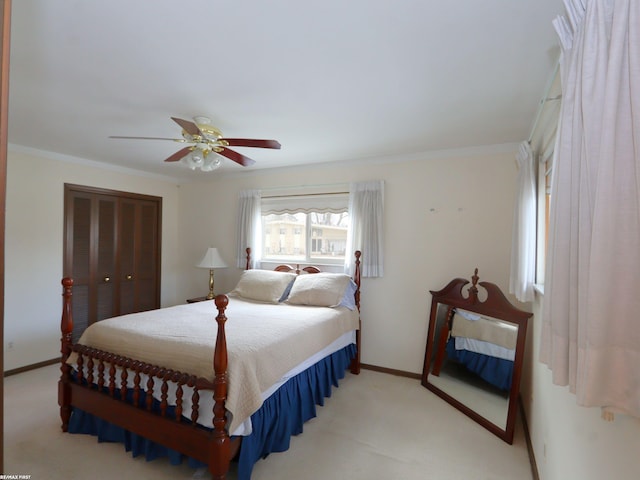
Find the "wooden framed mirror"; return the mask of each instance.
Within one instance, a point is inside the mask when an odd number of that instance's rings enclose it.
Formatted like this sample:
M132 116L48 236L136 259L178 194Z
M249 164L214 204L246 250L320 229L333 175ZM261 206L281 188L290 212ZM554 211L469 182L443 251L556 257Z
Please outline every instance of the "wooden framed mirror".
M519 389L525 344L527 322L532 314L517 308L510 303L497 285L487 282L480 282L476 268L471 286L465 289L469 281L462 278L455 278L440 291L430 291L432 299L424 365L421 384L442 398L509 444L513 443L514 430L518 409Z

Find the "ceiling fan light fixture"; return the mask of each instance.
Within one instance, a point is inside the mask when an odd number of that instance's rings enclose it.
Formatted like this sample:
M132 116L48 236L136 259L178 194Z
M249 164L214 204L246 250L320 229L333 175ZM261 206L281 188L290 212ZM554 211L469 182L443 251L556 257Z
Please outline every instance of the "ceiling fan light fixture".
M182 162L188 166L192 170L199 169L204 172L209 172L215 170L221 166L221 158L206 146L196 145L190 153L183 157Z
M183 157L182 161L192 170L194 170L202 166L204 161L204 151L198 148L194 148L190 153Z
M216 154L212 153L205 158L201 167L200 166L201 171L205 172L209 172L215 170L220 167L221 163L220 157Z

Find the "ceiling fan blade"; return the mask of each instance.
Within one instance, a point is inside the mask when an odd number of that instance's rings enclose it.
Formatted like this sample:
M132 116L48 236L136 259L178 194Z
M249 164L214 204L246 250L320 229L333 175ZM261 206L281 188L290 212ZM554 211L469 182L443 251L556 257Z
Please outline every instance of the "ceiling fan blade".
M243 155L227 148L222 148L222 150L218 153L243 166L250 166L256 162L250 158Z
M223 138L222 140L226 141L230 146L253 147L261 148L280 149L281 145L278 141L274 140L247 139L241 138Z
M191 152L192 148L190 147L184 147L163 161L168 162L173 162L178 161Z
M163 137L145 137L125 136L110 136L107 138L122 139L135 139L156 140L168 140L180 142L184 142L184 139L179 139Z
M192 136L199 136L204 137L204 136L198 127L194 122L174 117L171 117L177 124L181 126L183 130Z

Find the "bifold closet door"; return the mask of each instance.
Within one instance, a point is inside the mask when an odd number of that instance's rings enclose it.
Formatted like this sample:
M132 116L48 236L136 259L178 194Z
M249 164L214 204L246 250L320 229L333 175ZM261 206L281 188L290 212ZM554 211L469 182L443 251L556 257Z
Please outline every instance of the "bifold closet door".
M160 306L160 236L161 198L65 184L65 206L64 275L74 278L73 314L74 320L73 339L77 340L84 330L94 322L119 315L157 308Z
M130 313L158 308L160 302L156 285L158 262L158 206L156 202L137 200L121 199L119 211L120 216L119 225L119 253L120 311Z
M117 198L104 195L83 194L82 192L72 192L67 209L67 243L66 247L68 268L64 269L74 280L73 313L74 324L73 337L76 341L86 327L97 321L114 316L114 300L116 293L114 277L115 273L116 235Z

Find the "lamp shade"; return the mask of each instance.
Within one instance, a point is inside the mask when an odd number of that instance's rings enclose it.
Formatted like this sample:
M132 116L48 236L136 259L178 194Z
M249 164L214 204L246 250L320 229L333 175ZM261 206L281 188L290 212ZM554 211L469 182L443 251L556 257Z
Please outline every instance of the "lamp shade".
M207 250L205 254L201 260L197 265L197 267L213 269L216 268L225 268L229 266L225 262L221 257L217 249L212 247Z

